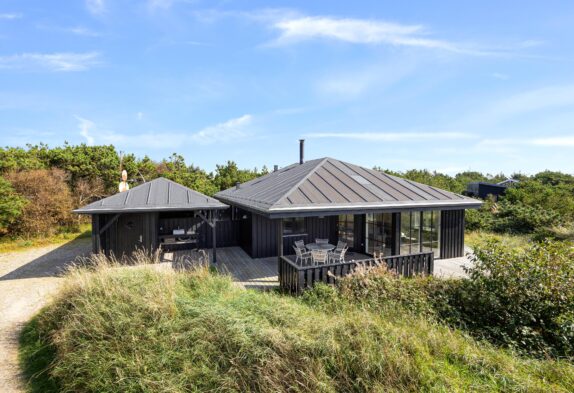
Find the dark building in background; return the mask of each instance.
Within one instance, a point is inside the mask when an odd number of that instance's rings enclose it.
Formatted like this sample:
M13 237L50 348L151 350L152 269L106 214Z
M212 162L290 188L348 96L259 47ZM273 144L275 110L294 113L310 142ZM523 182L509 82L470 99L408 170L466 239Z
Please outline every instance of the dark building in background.
M498 183L476 182L469 183L466 190L465 195L472 197L477 197L482 199L486 199L490 194L498 201L499 197L504 195L508 187L515 185L519 181L512 179L508 179Z

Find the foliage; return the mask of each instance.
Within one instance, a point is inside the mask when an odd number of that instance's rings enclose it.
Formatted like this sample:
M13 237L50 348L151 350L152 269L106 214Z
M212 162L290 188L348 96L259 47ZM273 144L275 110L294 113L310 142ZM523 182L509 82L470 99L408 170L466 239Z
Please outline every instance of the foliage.
M13 224L17 218L21 215L26 203L26 200L17 194L14 190L10 182L0 176L0 233L5 231L9 225Z
M468 270L470 278L460 292L466 297L462 310L463 322L470 330L481 332L486 336L506 345L524 349L534 354L574 357L574 250L571 244L559 242L544 242L535 244L525 249L512 249L499 242L492 240L474 248L473 266Z
M499 345L511 348L535 357L565 357L574 360L574 250L571 244L560 242L544 242L512 247L506 238L503 242L488 237L481 245L475 246L472 267L468 269L469 278L449 280L431 277L401 278L388 273L383 269L377 269L365 275L357 274L339 280L338 287L344 298L385 314L397 307L428 317L435 317L451 325L465 330L478 338L485 338Z
M63 291L48 308L27 325L21 339L21 361L32 391L74 391L85 392L128 391L325 392L402 391L568 391L574 383L574 366L562 361L521 359L427 319L403 311L381 314L359 307L339 296L337 291L322 286L303 299L237 288L228 277L210 273L206 268L183 272L140 266L122 267L100 260L88 271L81 269L72 272ZM326 307L338 298L339 309ZM150 263L140 255L137 262Z
M27 201L18 220L9 225L10 233L26 237L54 234L63 227L70 227L75 225L71 211L73 207L73 200L66 182L66 174L58 169L37 169L35 170L8 173L6 177L11 183L15 191Z
M264 167L260 173L256 168L253 170L240 170L235 162L229 160L226 165L216 165L216 172L214 178L214 183L219 190L224 190L235 186L237 182L243 183L268 173L267 167Z

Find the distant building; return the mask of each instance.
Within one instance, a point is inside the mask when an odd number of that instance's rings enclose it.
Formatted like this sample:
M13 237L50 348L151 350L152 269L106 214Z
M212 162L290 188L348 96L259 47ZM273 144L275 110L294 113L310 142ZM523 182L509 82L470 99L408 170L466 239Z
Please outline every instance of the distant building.
M488 195L492 195L497 201L500 195L504 195L508 187L510 187L518 183L520 181L513 179L507 179L503 181L498 183L476 182L472 182L468 184L466 190L465 195L473 197L478 197L482 199L487 199Z

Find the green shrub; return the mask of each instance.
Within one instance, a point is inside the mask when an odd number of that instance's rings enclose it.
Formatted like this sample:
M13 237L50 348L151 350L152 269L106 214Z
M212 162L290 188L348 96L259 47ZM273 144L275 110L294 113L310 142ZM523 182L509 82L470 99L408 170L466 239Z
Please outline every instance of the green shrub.
M322 286L300 298L246 290L234 286L229 278L210 273L207 269L178 273L169 269L141 266L120 267L99 265L89 271L81 270L73 272L64 291L26 328L22 341L22 361L33 390L88 392L354 392L379 391L399 392L440 391L568 391L574 384L574 366L562 361L520 359L507 352L476 341L431 319L397 309L384 315L346 300L336 289ZM403 291L392 283L380 283L396 294Z
M17 194L14 190L11 184L7 180L0 176L0 234L6 230L9 225L13 224L22 213L22 211L26 204L26 200Z
M523 349L533 354L550 354L556 356L574 357L574 251L571 244L559 242L542 242L525 249L509 249L499 242L492 240L474 250L473 266L468 271L470 277L459 290L466 295L461 309L463 323L471 329L482 333L490 338L507 345Z

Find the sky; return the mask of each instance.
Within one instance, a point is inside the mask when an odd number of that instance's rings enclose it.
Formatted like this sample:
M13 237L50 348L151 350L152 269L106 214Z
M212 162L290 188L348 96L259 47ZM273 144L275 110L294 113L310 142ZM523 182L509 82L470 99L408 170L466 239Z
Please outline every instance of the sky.
M314 1L88 0L60 1L2 0L0 4L0 146L23 146L42 142L54 146L69 144L114 144L119 150L159 160L177 152L188 162L210 171L230 159L243 168L285 166L298 160L298 139L305 138L305 158L332 157L368 167L378 166L394 170L427 169L453 174L467 169L494 173L534 173L547 169L574 173L574 1L344 1Z

